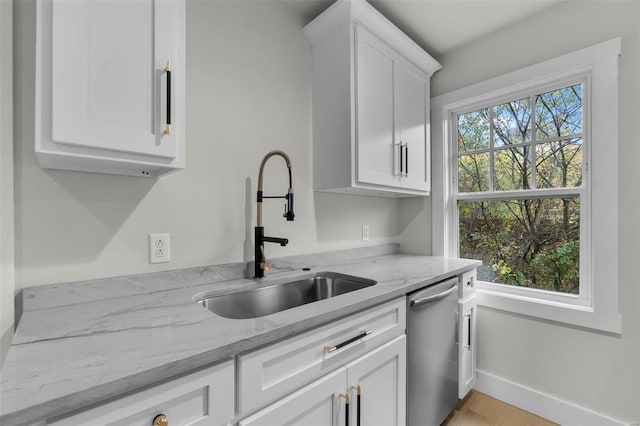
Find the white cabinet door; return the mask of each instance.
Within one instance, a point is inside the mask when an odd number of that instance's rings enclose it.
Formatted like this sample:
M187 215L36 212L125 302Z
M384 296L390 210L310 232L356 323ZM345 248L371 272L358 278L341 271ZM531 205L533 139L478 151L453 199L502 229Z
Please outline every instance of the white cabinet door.
M159 1L155 0L117 1L97 0L43 0L38 3L38 26L36 92L36 152L43 167L156 177L171 170L182 168L184 164L184 25L185 7L184 0ZM169 60L171 73L165 71ZM170 132L165 126L172 123Z
M429 156L430 146L430 139L428 122L429 118L429 77L405 61L399 61L395 69L396 81L396 120L398 132L397 140L401 147L400 170L401 178L400 183L403 188L421 191L430 191L430 160Z
M360 26L356 26L357 76L356 106L357 112L357 182L426 192L430 191L428 160L429 138L427 121L429 112L429 77L414 66L378 38Z
M348 384L352 396L350 410L350 424L398 426L404 426L406 422L406 336L403 335L347 365L348 379ZM358 410L358 385L360 393L360 423L357 422Z
M383 43L370 33L361 27L357 27L357 66L357 99L356 103L357 117L357 141L356 145L357 171L357 182L362 183L392 186L397 186L397 162L394 157L394 153L400 148L395 149L394 110L394 71L396 54Z
M59 420L48 424L63 426L97 425L106 426L150 426L157 415L164 415L168 420L170 425L210 426L225 425L234 418L234 362L231 360L171 381Z
M340 426L345 424L346 409L345 400L341 395L345 393L346 380L347 376L346 369L343 367L299 390L253 415L239 422L239 426L260 426L287 425L314 426Z
M458 393L460 399L464 398L471 389L475 386L476 381L477 349L476 347L477 299L475 295L459 302L459 343L458 347L459 351L459 389Z

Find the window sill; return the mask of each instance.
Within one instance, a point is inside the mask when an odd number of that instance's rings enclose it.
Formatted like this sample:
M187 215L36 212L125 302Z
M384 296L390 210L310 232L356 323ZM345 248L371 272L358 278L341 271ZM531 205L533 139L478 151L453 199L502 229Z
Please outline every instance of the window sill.
M505 293L484 288L478 288L477 293L478 306L481 306L550 321L621 335L621 316L616 312L604 312L588 307L554 301L549 301L537 298Z

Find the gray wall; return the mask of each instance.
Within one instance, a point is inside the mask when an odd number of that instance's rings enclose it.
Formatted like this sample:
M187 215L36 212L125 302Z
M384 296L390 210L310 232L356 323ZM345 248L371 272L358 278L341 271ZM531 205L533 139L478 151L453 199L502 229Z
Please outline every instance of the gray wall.
M13 334L13 325L14 309L13 298L14 288L13 207L13 119L12 40L12 2L6 1L0 1L0 365L4 359L5 354Z
M639 3L635 1L573 1L560 3L525 22L520 22L439 58L445 68L433 78L432 93L437 95L503 74L567 52L618 36L622 36L622 55L620 61L620 114L619 169L611 173L618 173L620 185L620 258L605 260L618 263L620 270L620 310L622 314L622 336L614 336L482 308L478 317L478 368L499 377L626 422L640 421L640 366L640 318L639 313L640 296L637 273L640 233L639 217L640 205L640 180L636 165L640 154L639 131L640 70L639 61Z
M247 260L253 256L250 239L255 221L255 188L260 160L270 149L282 149L292 157L297 220L287 223L282 217L282 203L273 199L265 202L264 222L268 235L289 237L289 247L267 245L267 256L273 257L361 246L361 224L369 223L372 244L399 240L398 201L389 199L313 193L311 161L311 50L298 17L278 1L187 1L187 89L186 170L156 180L39 169L33 151L33 95L35 2L16 2L17 57L16 106L16 290L27 286ZM171 264L148 265L148 233L163 232L171 233ZM287 188L285 163L274 157L265 167L265 194L283 195Z

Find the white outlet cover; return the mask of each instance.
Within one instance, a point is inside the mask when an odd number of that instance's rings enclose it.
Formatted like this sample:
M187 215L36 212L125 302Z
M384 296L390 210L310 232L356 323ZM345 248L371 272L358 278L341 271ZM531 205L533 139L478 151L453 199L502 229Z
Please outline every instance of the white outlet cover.
M170 261L170 234L166 233L159 234L149 234L149 264L162 263L166 263Z

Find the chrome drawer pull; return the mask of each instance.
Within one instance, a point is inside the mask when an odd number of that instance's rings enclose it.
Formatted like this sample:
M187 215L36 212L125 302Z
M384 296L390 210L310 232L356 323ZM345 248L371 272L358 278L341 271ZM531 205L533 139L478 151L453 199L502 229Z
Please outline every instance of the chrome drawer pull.
M325 346L325 352L330 353L342 348L348 345L361 339L370 334L371 334L371 331L366 330L362 329L364 330L360 330L360 334L349 339L341 343L334 346L328 346L330 345Z
M465 314L464 317L467 318L468 324L467 343L467 345L464 345L464 349L465 348L470 351L471 351L471 332L472 334L471 325L472 323L471 314Z

